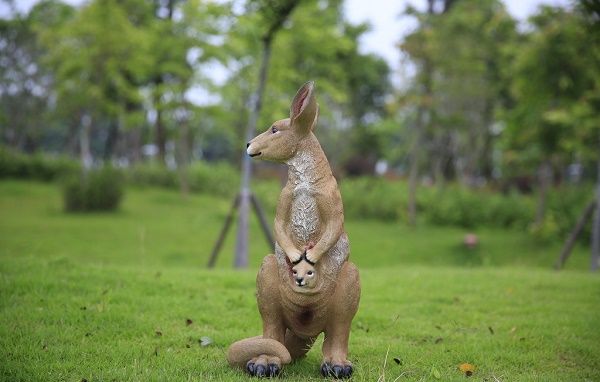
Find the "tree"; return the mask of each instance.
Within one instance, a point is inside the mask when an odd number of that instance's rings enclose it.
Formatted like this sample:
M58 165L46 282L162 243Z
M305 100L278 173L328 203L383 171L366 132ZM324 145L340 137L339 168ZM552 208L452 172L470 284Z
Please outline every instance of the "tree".
M131 114L126 105L140 101L141 95L135 83L144 75L149 53L147 41L143 33L133 25L123 7L115 0L104 0L90 3L81 9L73 19L57 28L45 30L42 40L47 50L47 61L53 69L57 102L62 112L74 114L80 120L81 150L82 160L86 166L90 166L90 130L94 128L102 129L107 133L103 149L105 160L111 156L120 126L125 120L126 114Z
M535 29L525 36L525 40L518 48L513 69L514 78L511 90L515 101L514 106L506 112L505 119L507 127L504 136L508 149L518 152L520 158L524 158L538 168L538 203L535 221L535 226L542 224L546 207L546 195L551 184L553 169L564 165L573 152L573 146L569 143L575 134L572 124L564 117L569 109L580 99L593 83L589 67L595 65L589 58L589 39L579 16L572 12L558 8L542 7L539 13L530 19Z
M39 39L39 33L42 28L56 27L72 16L73 10L70 6L54 1L42 1L34 6L27 15L15 14L13 18L0 20L0 83L0 129L3 141L9 145L28 152L36 151L44 134L43 126L48 126L48 110L51 97L53 77L52 73L42 60L45 50Z
M409 55L419 68L415 83L415 95L413 99L416 104L416 115L413 122L414 130L413 142L410 151L408 203L407 207L409 224L414 226L416 222L416 198L419 166L425 130L430 130L435 111L432 106L433 88L433 75L434 71L432 53L432 38L433 28L438 17L435 10L436 0L427 0L427 11L422 13L409 6L405 13L417 17L420 25L418 29L407 37L401 45L401 49ZM452 1L443 1L442 14L448 11L452 5Z

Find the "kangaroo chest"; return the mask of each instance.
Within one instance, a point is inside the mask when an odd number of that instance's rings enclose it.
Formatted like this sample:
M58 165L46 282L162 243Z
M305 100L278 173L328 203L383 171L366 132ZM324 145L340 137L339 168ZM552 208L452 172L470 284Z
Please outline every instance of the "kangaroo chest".
M291 174L290 178L292 195L292 202L290 208L290 223L291 233L297 244L306 245L315 240L319 230L319 212L316 197L316 176L314 159L306 153L301 153L288 162Z
M300 243L307 245L310 241L314 241L319 227L319 220L317 202L315 197L311 194L310 190L302 189L294 190L293 200L291 206L291 230L296 240Z

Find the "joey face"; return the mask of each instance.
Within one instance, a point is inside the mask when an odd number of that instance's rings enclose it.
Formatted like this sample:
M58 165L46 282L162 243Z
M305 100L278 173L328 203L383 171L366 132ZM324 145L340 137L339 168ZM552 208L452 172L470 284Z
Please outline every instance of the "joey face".
M275 122L264 132L247 143L247 154L254 158L280 162L284 162L290 159L295 155L302 140L306 138L315 127L318 116L318 105L314 93L314 82L310 81L303 85L298 91L290 107L290 117Z
M294 283L298 286L304 288L310 289L315 287L317 279L317 272L313 265L311 265L306 261L301 261L292 268L292 275Z

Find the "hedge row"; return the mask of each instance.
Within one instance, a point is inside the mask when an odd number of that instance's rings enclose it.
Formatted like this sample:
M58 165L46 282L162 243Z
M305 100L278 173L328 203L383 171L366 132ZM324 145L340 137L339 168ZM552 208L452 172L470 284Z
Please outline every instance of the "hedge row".
M542 225L533 227L531 223L535 214L536 201L534 195L506 194L483 190L469 190L454 184L441 189L420 187L417 196L418 219L436 225L460 226L465 228L494 227L528 229L536 236L542 239L562 238L571 229L584 206L592 196L591 187L562 187L551 191L548 197L546 218ZM95 171L84 178L76 161L58 157L28 156L5 149L0 149L0 178L12 177L49 181L64 177L68 180L64 182L66 207L70 210L103 209L115 208L121 199L123 182L140 187L149 186L176 189L180 188L181 174L159 165L143 164L121 171L111 169ZM346 179L340 182L346 217L358 219L372 219L407 222L407 186L405 182L366 177ZM237 191L239 184L239 172L228 164L209 165L203 162L197 162L186 168L186 176L190 191L231 198ZM254 191L267 211L274 211L280 189L279 181L256 181ZM108 197L112 195L112 201L103 200Z
M80 169L78 162L63 156L50 156L37 154L33 155L27 155L5 148L0 147L0 179L5 178L34 179L47 182L56 180L65 175L75 172Z

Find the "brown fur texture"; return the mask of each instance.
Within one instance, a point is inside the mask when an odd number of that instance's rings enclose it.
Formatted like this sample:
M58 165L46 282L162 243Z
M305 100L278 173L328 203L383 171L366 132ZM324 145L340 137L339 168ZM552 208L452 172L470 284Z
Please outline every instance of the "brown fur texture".
M278 375L283 365L304 356L320 333L325 333L321 374L343 379L352 375L352 364L347 360L349 332L352 320L357 310L360 296L360 282L357 267L348 261L349 241L343 227L344 216L341 196L326 157L313 132L318 118L318 105L315 98L313 82L308 82L299 89L290 107L290 118L278 121L248 144L247 153L256 158L285 163L289 166L288 181L282 191L278 202L275 221L275 254L266 256L257 275L257 301L263 324L263 336L241 340L231 345L228 352L228 361L233 366L245 367L250 374L261 377L270 377Z

